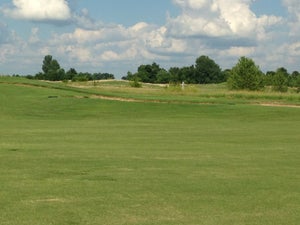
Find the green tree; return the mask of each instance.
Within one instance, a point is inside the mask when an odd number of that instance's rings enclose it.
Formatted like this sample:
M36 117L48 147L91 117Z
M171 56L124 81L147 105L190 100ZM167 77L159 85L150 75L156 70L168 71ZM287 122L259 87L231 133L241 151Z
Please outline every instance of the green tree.
M215 63L215 61L206 56L203 55L196 59L195 72L195 81L202 84L217 83L224 82L224 76L222 75L222 71L219 65Z
M297 87L297 82L300 75L300 73L297 71L293 71L291 75L290 74L289 85L291 87Z
M53 60L51 55L46 55L44 58L43 62L42 69L44 73L44 74L48 74L49 70L51 69L51 65L52 61Z
M287 92L288 90L288 79L289 75L286 69L282 67L278 69L277 70L274 76L273 75L272 87L273 85L273 90L276 91L283 92Z
M138 68L137 75L139 79L141 82L150 83L158 83L157 77L159 72L162 70L163 70L158 64L154 62L155 63L144 65L140 65Z
M166 83L169 83L170 81L170 73L164 69L162 69L158 72L157 77L157 81L155 82L164 84Z
M59 64L57 60L56 61L55 59L51 61L50 66L48 69L47 74L46 72L46 77L48 80L55 81L61 80L62 71Z
M273 80L276 73L275 71L267 71L267 72L264 78L266 79L264 79L265 85L269 86L272 86L273 84Z
M241 57L238 62L232 69L230 73L230 76L228 80L228 85L230 89L235 89L258 90L263 88L264 86L263 78L263 74L259 68L252 59L245 57Z
M177 80L181 83L183 82L190 83L198 83L198 82L195 76L195 68L193 65L191 66L182 67L179 72L179 80Z
M180 68L178 67L171 67L169 70L170 78L170 82L174 83L178 83L179 82L179 78Z
M60 66L57 60L53 59L54 58L50 55L46 55L44 58L43 62L42 69L44 73L44 79L54 81L56 81L64 79L65 75L65 73L64 69L60 68ZM39 77L41 77L40 74Z
M296 82L297 92L300 93L300 76L298 76Z
M76 70L74 68L70 68L66 73L65 75L65 79L67 80L71 80L78 74Z

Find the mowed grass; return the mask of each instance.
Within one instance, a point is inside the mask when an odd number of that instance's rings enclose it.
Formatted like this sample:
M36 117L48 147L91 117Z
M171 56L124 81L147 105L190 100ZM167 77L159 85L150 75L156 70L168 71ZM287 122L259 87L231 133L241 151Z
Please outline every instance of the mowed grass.
M0 225L72 225L76 224L93 225L103 224L112 225L192 224L219 225L245 224L254 225L289 225L298 224L300 220L300 137L299 131L300 119L300 108L266 107L257 105L239 104L240 99L234 104L218 104L206 105L183 103L124 102L87 98L85 93L71 89L58 89L34 86L18 85L6 82L0 85Z

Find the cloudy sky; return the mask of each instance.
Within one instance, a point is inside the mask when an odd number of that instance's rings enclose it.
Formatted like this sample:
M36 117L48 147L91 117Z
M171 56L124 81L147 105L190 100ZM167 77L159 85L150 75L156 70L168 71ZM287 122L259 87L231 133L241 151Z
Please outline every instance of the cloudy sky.
M34 74L40 71L43 58L48 53L58 60L62 67L67 70L72 66L78 71L113 73L118 79L129 71L135 72L139 65L156 62L166 69L173 66L186 66L194 64L196 58L202 55L207 55L216 61L223 69L230 68L235 65L239 57L246 56L254 59L263 71L275 70L279 67L285 67L291 72L295 70L300 70L300 7L299 0L1 0L0 5L0 74Z

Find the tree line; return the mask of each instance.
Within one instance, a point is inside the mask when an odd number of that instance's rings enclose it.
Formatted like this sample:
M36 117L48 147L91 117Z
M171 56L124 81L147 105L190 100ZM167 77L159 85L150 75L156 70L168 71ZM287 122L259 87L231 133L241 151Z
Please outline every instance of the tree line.
M88 72L77 72L75 68L71 68L67 71L66 71L62 68L61 67L57 60L52 57L51 55L48 55L44 57L44 58L42 66L42 72L37 73L35 76L30 75L26 76L27 78L32 79L44 80L55 81L65 81L63 80L81 81L100 80L115 79L114 75L109 73L94 73L92 74Z
M274 71L262 72L259 67L251 58L241 57L233 68L222 70L220 66L212 59L207 56L203 55L197 58L194 65L181 67L172 67L167 70L161 67L156 63L140 65L135 73L129 72L121 79L125 80L134 81L136 88L140 86L139 82L148 83L159 83L163 84L172 83L176 84L184 82L188 84L210 84L227 82L229 89L238 90L260 90L268 86L272 87L273 91L286 92L290 86L300 92L300 74L297 70L290 74L283 66ZM69 80L76 81L102 80L107 79L115 79L114 75L109 73L98 73L78 72L73 68L71 68L67 71L60 67L60 63L50 55L45 55L42 66L42 71L33 76L28 74L27 78L32 79L59 81Z
M180 83L184 82L190 84L207 84L227 82L229 89L236 90L260 90L270 85L274 91L284 92L288 91L288 87L297 88L297 91L300 92L300 74L297 70L290 74L288 72L283 66L274 71L269 71L264 74L251 58L243 57L240 58L235 66L231 69L222 70L220 66L212 59L204 55L197 58L194 65L182 67L172 67L168 70L162 68L156 63L148 64L139 66L136 73L128 72L126 76L122 77L122 79L138 82L153 83Z

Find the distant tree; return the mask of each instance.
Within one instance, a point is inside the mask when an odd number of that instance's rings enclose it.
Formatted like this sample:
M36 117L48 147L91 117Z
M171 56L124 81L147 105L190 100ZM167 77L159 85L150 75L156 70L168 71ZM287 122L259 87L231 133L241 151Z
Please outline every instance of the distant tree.
M170 78L170 82L175 83L183 83L181 82L190 83L197 83L196 79L195 78L195 69L194 65L190 66L186 66L181 68L177 67L171 67L169 70Z
M222 79L225 83L227 81L231 73L231 69L226 69L222 71L222 75L221 78L222 76L221 81Z
M51 65L52 61L53 60L51 55L46 55L44 58L43 62L42 69L44 73L44 74L48 74L49 70L51 69Z
M215 63L215 61L206 56L203 55L196 59L195 72L195 81L202 84L217 83L224 82L224 76L222 76L222 71L219 65Z
M162 69L158 72L157 77L156 83L160 83L162 84L169 83L170 81L170 73L164 69Z
M96 74L92 74L94 75L92 76L94 80L102 80L115 79L114 75L109 73L94 73Z
M71 81L77 81L81 82L93 80L92 75L90 73L86 72L82 73L84 72L81 72L79 73L71 79L73 80Z
M58 81L64 79L65 75L65 73L64 69L60 68L60 66L57 60L53 59L54 58L50 55L46 55L44 58L42 68L44 75L38 74L37 78L43 77L45 80Z
M158 75L161 70L165 70L163 68L159 68L161 67L156 63L154 62L155 63L144 65L140 65L136 74L129 74L127 75L131 75L126 77L130 78L128 77L134 78L135 75L137 75L137 76L141 82L148 83L158 83Z
M244 57L241 57L236 65L232 68L229 79L228 80L228 85L230 89L239 89L254 90L258 90L263 88L264 87L263 78L263 74L259 68L252 59Z
M289 75L286 69L282 67L278 69L277 70L274 76L273 75L272 87L273 85L273 90L276 91L283 92L287 92L288 90L288 79Z
M179 72L179 80L177 80L181 83L184 82L192 84L198 83L198 80L196 79L195 68L193 65L191 66L182 67Z
M297 71L293 71L291 75L289 77L289 86L292 87L297 87L297 84L298 78L300 75L300 73Z
M134 76L133 74L133 77L130 81L130 86L136 88L141 88L142 86L142 84L138 81L140 80L138 76L137 77L137 72Z
M128 71L126 76L124 76L123 75L122 80L133 80L134 78L134 74L132 72Z
M267 72L264 78L265 85L270 86L274 85L273 84L273 80L276 73L275 71L267 71Z
M41 80L45 80L46 78L45 79L45 74L41 72L40 72L35 75L35 79Z
M63 72L61 69L59 64L58 61L54 59L54 60L51 61L50 66L47 71L46 76L47 80L56 81L57 81L61 80L61 76Z
M298 76L296 80L296 85L298 94L300 91L300 76Z
M168 82L177 83L179 82L179 77L180 69L179 67L171 67L169 70L170 77L170 81Z
M70 68L66 73L65 75L65 79L67 80L71 80L78 74L76 70L74 68Z

